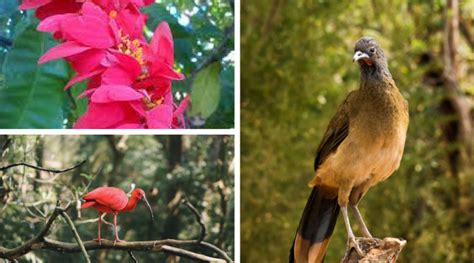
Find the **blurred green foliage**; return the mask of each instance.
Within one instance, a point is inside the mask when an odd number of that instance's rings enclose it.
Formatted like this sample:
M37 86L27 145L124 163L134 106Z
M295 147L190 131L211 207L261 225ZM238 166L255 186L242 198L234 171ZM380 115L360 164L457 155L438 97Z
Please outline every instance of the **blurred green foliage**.
M187 111L188 124L195 128L234 128L234 39L233 30L234 19L232 2L228 0L212 0L200 1L182 0L178 1L160 0L154 4L142 9L148 16L147 26L144 34L150 39L156 27L161 21L167 21L170 25L174 37L176 66L186 76L187 80L174 82L174 90L178 99L183 99L183 95L192 93L197 110L193 108L193 100ZM19 0L5 0L0 2L0 66L0 102L7 107L0 108L0 128L55 128L60 127L69 128L86 111L87 99L75 99L84 90L84 83L77 84L66 94L63 90L64 85L75 74L61 61L38 66L36 61L48 49L42 44L55 42L49 34L34 32L38 22L32 11L24 12L18 11ZM217 74L212 74L207 83L193 82L194 78L205 78L209 76L207 67L218 64ZM67 75L53 76L48 72L57 71L59 66L61 72L67 69ZM215 96L207 96L209 88Z
M155 222L151 225L146 206L140 203L133 212L119 214L118 221L120 238L129 241L160 240L169 238L180 239L195 239L199 236L201 229L193 213L180 201L185 199L192 203L201 214L207 229L207 235L204 240L218 246L234 259L234 176L233 172L234 150L233 137L226 136L34 136L1 136L0 146L10 139L9 147L2 148L0 166L21 162L40 165L44 167L62 169L70 167L83 160L87 160L86 164L77 169L67 173L57 175L22 167L13 168L0 175L0 246L12 248L20 245L37 234L43 227L45 220L42 216L52 213L58 198L64 204L73 201L94 188L105 185L119 187L128 193L133 186L144 189L154 212ZM74 221L83 241L97 238L97 222L85 222L98 217L98 213L94 209L78 210L75 204L68 213ZM21 258L21 262L82 262L81 254L66 254L45 250L36 250ZM131 262L127 251L102 251L89 251L92 262ZM60 217L54 224L49 238L67 242L75 242L70 229ZM170 255L151 252L133 252L140 262L165 262ZM114 236L112 226L103 224L102 237L112 241ZM186 248L198 253L212 255L209 250L194 246ZM105 220L112 222L112 215L106 215ZM180 262L191 262L182 258Z
M290 249L302 211L310 193L307 183L314 175L313 168L314 153L337 106L349 92L359 86L359 68L351 60L355 41L365 34L374 37L385 51L391 72L402 93L409 101L411 118L404 156L400 169L391 177L370 190L361 203L360 207L369 228L376 237L404 237L408 242L399 262L472 262L474 258L474 170L471 163L461 168L458 176L449 174L447 155L455 145L448 145L444 142L440 126L448 120L439 113L440 102L445 96L443 89L427 85L423 82L426 72L442 69L442 48L445 1L324 1L253 1L243 0L242 7L241 59L242 63L242 196L241 249L243 262L287 262ZM462 65L459 77L461 89L472 98L474 58L471 47L461 40L458 54ZM329 246L326 262L339 262L345 250L346 234L342 220L338 220L335 233ZM474 18L474 1L461 1L461 16L471 22ZM361 234L357 224L353 224L355 232ZM428 55L432 59L427 63L423 61Z

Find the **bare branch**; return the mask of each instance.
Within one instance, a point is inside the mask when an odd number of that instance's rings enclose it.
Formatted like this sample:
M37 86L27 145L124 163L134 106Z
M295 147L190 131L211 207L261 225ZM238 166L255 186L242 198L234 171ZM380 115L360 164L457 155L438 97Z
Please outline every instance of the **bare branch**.
M196 218L196 219L201 227L201 232L198 242L202 242L204 238L206 235L206 227L201 216L197 210L190 202L185 199L184 198L182 202L192 211Z
M39 234L19 247L11 249L5 248L0 246L0 258L14 260L22 256L31 251L44 249L56 251L63 253L74 253L81 252L86 255L88 250L122 250L131 253L131 251L152 251L156 252L169 253L183 257L199 261L214 262L232 262L232 260L226 253L215 246L209 243L197 240L177 240L171 239L148 241L122 242L117 243L107 240L102 240L101 245L96 241L90 241L82 242L72 222L65 212L71 207L71 202L64 208L59 208L59 200L53 213L47 221L45 226ZM64 216L72 230L76 238L77 244L64 242L50 239L46 237L54 221L59 215ZM224 258L224 259L215 258L193 252L182 248L182 246L199 246L210 250Z
M132 251L128 251L128 253L130 257L133 261L133 262L138 263L138 261L134 255Z
M6 258L12 260L27 253L31 251L36 244L41 243L44 239L44 238L48 233L55 219L57 218L61 211L66 211L69 207L63 209L59 207L59 200L53 213L47 221L44 227L40 233L30 240L26 242L22 245L14 249L7 249L0 246L0 258Z
M232 25L226 28L225 30L225 34L222 40L216 48L212 51L210 55L205 58L195 69L191 74L190 78L192 84L192 81L198 72L199 72L211 64L218 61L224 57L229 52L229 48L227 47L229 43L232 39L234 32L234 26L232 22Z
M192 259L197 260L203 260L203 256L207 258L206 262L232 262L230 258L225 260L211 257L195 253L185 249L179 248L182 246L199 246L208 248L212 248L211 244L205 242L199 243L195 240L181 240L165 239L167 240L144 241L124 242L114 243L114 241L106 240L102 240L100 245L97 241L87 241L83 242L85 250L111 250L134 251L148 251L170 253ZM33 241L27 241L32 244L26 249L14 248L16 249L7 249L0 246L0 258L16 259L33 250L45 249L65 253L77 253L82 251L78 244L59 241L46 238ZM200 255L200 257L195 257L196 255Z
M163 245L162 248L165 251L170 254L196 260L208 262L225 262L225 260L219 259L214 258L188 251L170 246L166 245Z
M8 165L4 167L0 167L0 171L5 171L11 168L19 166L24 166L38 170L54 173L64 173L70 171L79 167L83 165L86 161L86 160L83 161L77 164L72 167L65 169L61 170L55 169L50 169L37 166L22 162Z
M65 211L60 211L61 215L62 216L63 216L70 227L81 250L84 256L87 263L89 263L91 262L83 243L79 235L77 230L74 225L71 219L67 214Z

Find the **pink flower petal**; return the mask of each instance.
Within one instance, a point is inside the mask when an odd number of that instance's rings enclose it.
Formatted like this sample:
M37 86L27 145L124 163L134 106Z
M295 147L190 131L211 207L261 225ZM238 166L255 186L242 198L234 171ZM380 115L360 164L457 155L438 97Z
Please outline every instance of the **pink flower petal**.
M173 115L175 118L181 116L183 114L187 107L189 103L190 97L188 94L180 103L176 110L174 111Z
M153 62L151 69L151 76L159 76L172 80L180 80L184 79L184 75L174 70L173 69L170 65L168 65L161 61L158 60Z
M84 129L89 128L95 128L99 129L108 128L115 128L120 127L124 125L129 125L133 123L140 124L140 118L127 103L123 102L115 102L113 103L103 103L105 104L90 103L88 109L85 114L78 119L74 126L74 128Z
M136 114L137 112L140 116L145 117L146 115L146 110L145 110L142 102L140 101L133 101L129 102L130 106L135 110Z
M102 80L104 84L111 84L128 85L128 86L132 85L141 73L141 67L137 60L131 56L119 53L115 53L114 55L116 59L116 63L112 66L107 69L102 76Z
M143 28L145 24L146 20L144 15L137 10L136 10L132 9L124 9L119 12L118 13L116 20L119 26L123 31L125 33L129 35L131 39L144 39L143 32Z
M52 1L53 0L23 0L23 2L19 7L20 10L32 9L37 8L48 3Z
M79 42L87 46L102 49L111 47L115 45L115 38L112 33L108 23L97 17L89 15L73 17L66 19L61 23L61 27L64 37L69 40L74 40Z
M90 49L90 47L84 46L78 43L73 41L69 41L58 45L50 49L39 59L38 64L42 64L55 59L66 57L83 52Z
M173 40L170 28L166 22L162 22L156 29L150 44L152 52L161 60L165 63L169 65L174 65L174 51Z
M78 2L75 0L51 0L50 2L45 5L40 6L36 11L36 17L40 20L42 20L50 16L61 14L72 13L77 13L80 9L82 5L82 2Z
M79 74L70 79L68 83L66 85L64 89L67 89L76 83L80 82L84 80L92 77L103 72L103 69L98 69L100 70L93 71L89 73L85 74Z
M119 101L130 101L137 100L141 99L144 95L143 94L128 86L118 85L102 85L97 89L91 97L91 101L95 103L105 103Z
M81 13L84 15L93 16L98 18L102 20L107 23L109 19L109 17L106 12L98 6L91 2L85 2L82 6Z
M85 74L98 68L101 64L105 57L107 52L101 49L91 49L76 55L71 56L67 58L71 64L72 68L80 74Z
M89 97L98 89L96 88L89 88L91 89L87 89L78 95L77 98L80 99L85 97Z
M151 110L147 112L146 119L148 128L153 129L167 129L171 128L173 116L173 107L169 105L162 104L155 107Z
M61 15L56 15L50 16L46 18L37 26L37 30L42 32L46 32L55 33L59 31L61 27L60 26L61 21L68 18L78 15L74 14L59 14Z

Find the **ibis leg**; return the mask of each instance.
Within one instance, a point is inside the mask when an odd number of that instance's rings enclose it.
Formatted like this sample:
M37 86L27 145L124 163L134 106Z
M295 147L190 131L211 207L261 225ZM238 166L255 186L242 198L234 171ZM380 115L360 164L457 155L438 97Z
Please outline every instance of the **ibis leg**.
M363 235L368 238L372 238L372 236L369 231L366 225L358 208L357 205L351 205L351 207L353 211L356 218L356 219L360 225L362 229Z
M118 236L117 225L117 217L118 213L116 211L114 214L114 227L115 235L114 246L116 242L120 242L123 240L120 240Z
M360 248L355 238L355 236L350 225L347 208L347 206L341 206L341 210L346 228L348 237L348 247L353 247L359 255L364 256L364 254Z
M101 243L101 229L102 217L103 213L99 212L98 227L98 241L100 245Z

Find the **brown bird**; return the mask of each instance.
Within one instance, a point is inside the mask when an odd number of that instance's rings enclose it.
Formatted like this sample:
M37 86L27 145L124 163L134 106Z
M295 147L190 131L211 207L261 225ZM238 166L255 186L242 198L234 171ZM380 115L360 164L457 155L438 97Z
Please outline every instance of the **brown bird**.
M372 237L363 220L357 206L360 200L371 187L386 179L399 167L404 148L409 119L407 102L400 93L389 71L384 53L373 38L364 37L356 42L354 51L353 62L358 62L360 69L360 86L358 90L350 92L331 121L318 148L314 162L315 176L308 184L313 189L303 212L290 253L290 262L323 262L330 237L334 229L339 211L341 209L348 236L348 246L354 247L359 254L363 254L357 243L349 221L347 207L351 207L365 237Z

